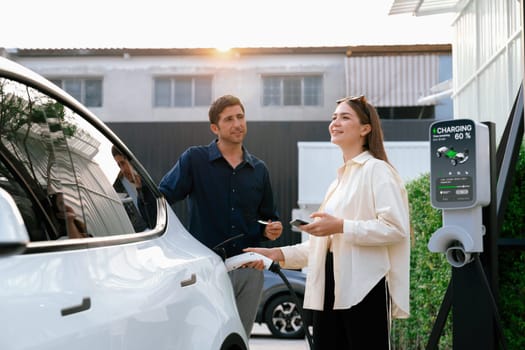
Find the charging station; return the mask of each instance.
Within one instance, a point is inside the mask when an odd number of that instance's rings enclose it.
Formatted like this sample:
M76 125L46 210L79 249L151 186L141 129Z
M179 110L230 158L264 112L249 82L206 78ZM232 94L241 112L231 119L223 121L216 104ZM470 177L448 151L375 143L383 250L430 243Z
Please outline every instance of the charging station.
M450 310L452 307L453 349L458 350L466 349L489 350L497 348L495 335L497 331L504 350L507 348L496 301L481 260L481 254L486 259L492 257L491 244L483 245L493 240L496 233L492 219L495 207L491 202L496 202L495 189L495 125L489 122L481 123L466 118L434 122L430 127L429 133L430 151L430 188L431 206L442 210L442 227L435 231L428 242L428 249L432 252L445 254L447 261L452 267L452 276L434 325L426 350L437 349L438 341ZM485 225L489 227L491 236L487 237Z
M490 204L490 182L489 131L486 125L467 119L454 119L456 120L439 121L432 124L430 128L430 177L431 189L430 194L432 206L443 211L443 226L433 234L428 244L429 251L445 253L448 261L454 268L463 266L472 260L472 253L483 253L483 237L485 229L482 223L482 207Z

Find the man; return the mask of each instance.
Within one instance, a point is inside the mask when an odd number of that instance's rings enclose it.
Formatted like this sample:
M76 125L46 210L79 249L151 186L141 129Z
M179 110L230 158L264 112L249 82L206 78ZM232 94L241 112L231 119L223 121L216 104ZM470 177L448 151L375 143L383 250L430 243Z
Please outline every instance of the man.
M159 188L170 204L188 197L189 213L189 231L201 242L226 258L243 253L244 248L255 245L266 239L275 240L282 234L282 227L274 203L273 195L268 171L264 162L249 153L243 144L247 131L244 107L239 98L231 95L224 95L213 102L209 110L210 130L218 137L207 146L194 146L187 149L181 156L175 165L161 180ZM230 273L240 317L247 334L250 334L255 318L263 284L262 261L257 261ZM268 221L267 225L259 223L258 220Z
M132 201L124 201L124 206L127 213L136 232L141 232L155 227L156 221L156 200L152 192L146 186L142 187L142 181L140 175L136 173L129 159L116 147L112 145L112 155L120 170L113 186L117 193L126 194Z

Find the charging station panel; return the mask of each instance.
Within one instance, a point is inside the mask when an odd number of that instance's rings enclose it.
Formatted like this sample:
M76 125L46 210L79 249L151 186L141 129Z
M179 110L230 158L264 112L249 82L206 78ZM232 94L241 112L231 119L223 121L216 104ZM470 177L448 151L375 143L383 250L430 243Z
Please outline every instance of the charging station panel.
M489 146L489 135L487 126L469 119L455 119L451 120L434 122L430 128L430 157L431 203L433 207L440 209L460 209L486 205L490 202L490 169Z

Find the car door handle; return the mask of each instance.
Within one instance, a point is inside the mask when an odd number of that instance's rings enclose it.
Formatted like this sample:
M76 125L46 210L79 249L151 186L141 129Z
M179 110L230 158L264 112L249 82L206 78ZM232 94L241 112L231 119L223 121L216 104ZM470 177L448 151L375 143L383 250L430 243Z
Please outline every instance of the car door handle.
M91 301L89 297L84 297L82 300L81 304L65 308L61 310L61 315L64 316L70 315L76 313L88 310L91 306Z
M182 281L180 283L181 287L186 287L195 284L197 279L195 273L192 273L190 278Z

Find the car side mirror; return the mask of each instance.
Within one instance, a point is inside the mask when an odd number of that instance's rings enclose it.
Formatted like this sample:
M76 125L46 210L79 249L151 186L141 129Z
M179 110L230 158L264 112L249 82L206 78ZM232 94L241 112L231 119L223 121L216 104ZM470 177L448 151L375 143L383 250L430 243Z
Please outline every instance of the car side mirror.
M16 204L10 194L0 187L0 228L1 226L0 235L0 257L19 253L24 251L29 241L29 237L21 214Z

